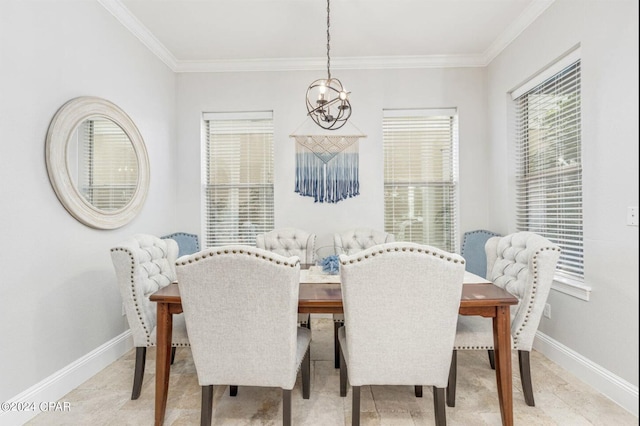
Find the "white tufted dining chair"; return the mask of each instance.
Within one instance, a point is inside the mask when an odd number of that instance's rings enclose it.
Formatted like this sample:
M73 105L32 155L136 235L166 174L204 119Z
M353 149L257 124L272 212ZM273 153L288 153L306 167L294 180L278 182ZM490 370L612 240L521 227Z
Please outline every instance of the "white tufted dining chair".
M422 397L422 386L433 386L436 425L446 425L445 392L451 359L464 276L464 260L461 256L429 246L405 242L378 245L350 256L340 254L340 269L345 325L339 329L340 365L340 395L347 396L347 377L352 389L352 425L358 425L360 416L360 387L366 385L410 385L415 387L415 396Z
M288 227L273 230L256 236L256 247L265 250L287 257L294 256L298 256L301 262L312 266L315 262L315 251L316 235L303 230ZM300 325L310 328L310 314L299 314L298 319Z
M190 337L192 353L199 383L202 389L201 425L210 425L212 418L213 385L231 385L230 393L234 396L237 386L280 387L283 391L283 424L291 425L291 391L296 383L297 371L301 368L303 399L310 399L310 365L309 346L311 338L311 331L297 325L300 265L298 257L286 257L254 247L234 245L211 248L180 259L176 266L187 329Z
M395 238L394 234L376 230L371 228L358 228L339 233L334 234L334 253L351 255L360 252L373 246L386 243L395 242ZM340 361L338 349L338 328L344 325L344 314L333 314L334 328L334 362L335 368L340 368Z
M529 406L535 406L530 371L530 354L535 336L552 283L556 267L560 254L560 248L542 236L529 232L517 232L503 237L493 237L488 240L485 246L487 258L487 279L517 297L519 303L511 308L511 332L512 348L518 350L520 374L525 401ZM459 316L447 394L447 404L451 407L455 406L457 367L457 350L486 350L493 351L493 335L491 319L474 316L464 316Z
M162 239L152 235L137 234L110 249L112 261L115 269L117 281L136 350L136 356L133 387L131 399L135 400L139 397L143 381L146 358L146 351L148 347L156 346L156 303L150 301L148 296L176 280L175 263L178 256L178 246L175 240L169 239ZM175 355L175 348L189 346L189 340L187 334L183 315L174 315L172 338L172 362Z

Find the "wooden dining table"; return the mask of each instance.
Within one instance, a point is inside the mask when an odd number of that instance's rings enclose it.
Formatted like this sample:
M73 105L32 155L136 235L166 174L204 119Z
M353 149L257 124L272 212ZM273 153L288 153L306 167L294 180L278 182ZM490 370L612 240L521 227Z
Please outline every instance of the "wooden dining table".
M492 318L493 328L496 379L502 422L506 426L513 426L512 370L511 355L510 306L518 303L517 299L505 290L478 276L465 272L459 311L460 315L471 315ZM178 283L173 283L152 294L150 300L157 303L157 343L156 366L155 426L163 425L168 395L173 315L182 313L182 306ZM342 296L338 275L333 277L314 274L312 268L301 269L298 313L343 313Z

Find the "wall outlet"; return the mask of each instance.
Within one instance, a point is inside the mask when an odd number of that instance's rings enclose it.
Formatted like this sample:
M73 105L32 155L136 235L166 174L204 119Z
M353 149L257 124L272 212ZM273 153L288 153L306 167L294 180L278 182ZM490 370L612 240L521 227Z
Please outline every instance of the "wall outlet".
M546 303L543 312L543 316L549 319L551 318L551 308L550 304Z
M638 226L638 206L629 206L627 212L627 225L630 226Z

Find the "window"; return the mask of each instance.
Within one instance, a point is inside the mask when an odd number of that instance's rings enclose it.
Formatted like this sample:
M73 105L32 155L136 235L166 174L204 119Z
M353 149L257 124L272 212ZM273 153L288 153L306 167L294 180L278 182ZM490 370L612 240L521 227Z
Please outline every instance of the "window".
M530 231L542 235L560 246L562 252L556 271L561 277L580 280L584 279L583 250L581 138L581 114L580 63L579 52L575 51L538 77L513 93L516 112L516 197L517 209L516 227L522 231Z
M108 212L115 211L124 207L130 202L138 186L138 160L133 146L127 135L119 125L108 119L95 116L84 121L79 125L77 134L79 151L76 164L74 148L75 144L71 144L70 154L70 168L77 167L78 185L78 190L84 199L97 209Z
M384 180L384 215L385 231L393 233L398 241L407 241L431 245L455 253L458 249L457 219L458 199L458 160L457 115L455 110L385 110L383 121Z
M273 121L271 112L260 112L256 113L204 113L205 142L203 198L204 202L204 246L208 247L235 244L255 245L255 235L272 230L274 226L273 179Z

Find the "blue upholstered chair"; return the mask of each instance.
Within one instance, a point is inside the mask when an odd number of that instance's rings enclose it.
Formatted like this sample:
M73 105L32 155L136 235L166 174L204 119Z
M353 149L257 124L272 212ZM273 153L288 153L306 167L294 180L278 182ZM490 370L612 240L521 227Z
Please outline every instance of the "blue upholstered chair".
M199 239L198 235L182 232L178 232L167 235L160 237L163 239L172 239L176 241L178 245L179 249L178 257L195 253L200 251L200 246Z
M487 259L485 251L485 245L489 238L501 235L485 230L473 230L464 233L463 241L461 250L461 254L466 262L466 270L483 278L486 278L487 266Z

